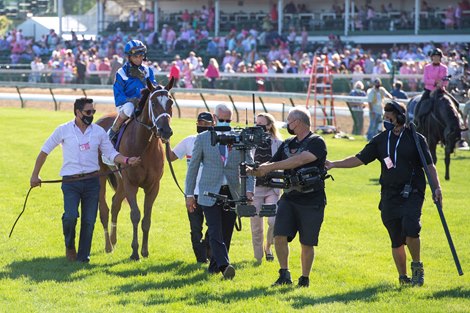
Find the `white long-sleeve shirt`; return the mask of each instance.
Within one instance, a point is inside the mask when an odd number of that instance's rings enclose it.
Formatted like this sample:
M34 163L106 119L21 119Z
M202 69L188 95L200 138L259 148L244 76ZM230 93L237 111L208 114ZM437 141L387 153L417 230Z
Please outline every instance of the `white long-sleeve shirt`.
M92 124L86 128L84 134L75 123L75 119L57 127L50 137L46 141L41 149L45 154L50 154L55 147L61 144L63 152L63 162L60 175L65 176L90 173L99 170L98 155L99 151L110 160L114 160L119 153L115 150L105 130L100 125Z

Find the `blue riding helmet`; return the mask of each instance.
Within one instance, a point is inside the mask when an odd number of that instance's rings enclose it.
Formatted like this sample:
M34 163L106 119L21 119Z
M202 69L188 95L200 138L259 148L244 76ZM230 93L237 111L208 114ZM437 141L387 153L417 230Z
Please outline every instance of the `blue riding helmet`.
M125 49L124 50L125 54L129 56L138 55L146 55L147 49L145 45L139 40L131 40L125 45Z

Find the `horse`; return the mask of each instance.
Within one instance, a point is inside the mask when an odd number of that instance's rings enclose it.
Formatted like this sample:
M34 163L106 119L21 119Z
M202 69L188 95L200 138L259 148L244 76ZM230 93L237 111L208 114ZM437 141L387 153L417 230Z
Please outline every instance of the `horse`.
M173 101L169 92L173 86L174 81L172 77L166 86L153 86L151 82L147 80L147 89L142 90L142 95L139 105L142 109L140 115L130 119L119 144L119 150L124 156L141 156L141 163L137 166L127 168L118 173L100 177L100 194L99 203L100 219L104 229L105 237L105 249L108 253L113 251L117 241L117 220L122 201L126 198L130 206L130 216L133 226L132 253L130 259L139 260L138 226L141 219L141 215L136 198L139 187L143 189L145 194L144 203L144 212L141 227L143 232L141 254L145 258L149 257L148 243L152 206L158 194L164 167L164 153L163 144L168 142L173 133L170 125ZM106 201L106 184L107 178L116 191L112 198L111 213L111 232L108 231L109 215L110 211ZM96 122L106 130L110 128L116 116L107 116ZM104 172L110 169L100 160L101 171Z
M449 169L450 165L450 156L454 151L456 143L461 139L461 119L458 111L452 99L444 93L442 96L435 97L432 93L431 98L425 102L421 103L419 107L415 105L421 100L421 95L417 95L410 100L407 106L408 118L411 122L419 109L423 109L427 106L432 106L427 114L423 115L417 126L417 131L424 135L427 140L434 164L437 162L436 147L439 142L444 145L445 153L445 179L449 181L450 177ZM431 103L434 99L434 104Z

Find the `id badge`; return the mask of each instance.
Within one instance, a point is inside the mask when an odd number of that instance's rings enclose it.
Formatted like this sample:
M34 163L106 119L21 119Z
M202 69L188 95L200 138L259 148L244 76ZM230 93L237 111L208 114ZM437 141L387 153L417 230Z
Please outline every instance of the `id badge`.
M384 157L384 161L387 168L388 169L392 168L394 166L393 162L390 157L386 157L385 159Z
M90 144L88 143L84 143L86 144L79 145L79 147L80 151L85 151L90 149Z

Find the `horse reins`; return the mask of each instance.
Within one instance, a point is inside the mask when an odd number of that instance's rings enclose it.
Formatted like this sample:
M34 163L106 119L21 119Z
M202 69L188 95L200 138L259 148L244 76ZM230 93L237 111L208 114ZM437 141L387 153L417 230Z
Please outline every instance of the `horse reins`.
M129 166L131 165L125 167L119 168L115 170L109 170L103 173L95 173L88 175L85 174L82 176L52 180L47 180L41 181L41 184L68 182L72 182L98 177L106 176L113 173L120 172L132 166ZM22 210L16 219L13 225L9 234L9 238L10 238L12 234L17 223L22 215L25 211L27 202L31 191L34 187L30 187L25 198L25 199Z

